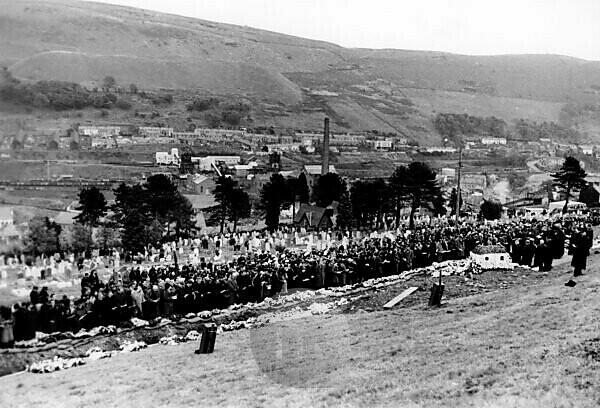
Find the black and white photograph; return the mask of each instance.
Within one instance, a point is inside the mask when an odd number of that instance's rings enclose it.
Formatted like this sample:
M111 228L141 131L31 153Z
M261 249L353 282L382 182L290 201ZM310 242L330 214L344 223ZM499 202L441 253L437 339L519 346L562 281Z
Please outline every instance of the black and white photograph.
M0 0L0 408L190 407L591 408L600 407L600 0Z

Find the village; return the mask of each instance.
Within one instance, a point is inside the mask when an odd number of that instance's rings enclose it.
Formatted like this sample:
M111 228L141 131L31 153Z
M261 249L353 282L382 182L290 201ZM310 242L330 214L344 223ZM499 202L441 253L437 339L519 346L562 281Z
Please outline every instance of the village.
M141 181L154 174L166 174L173 178L193 206L199 231L214 232L207 222L207 213L217 205L214 197L215 181L220 176L232 177L256 202L262 188L275 171L286 177L297 177L304 173L310 188L322 173L323 131L302 131L273 134L254 133L246 129L198 128L191 132L182 132L170 127L114 124L87 124L44 135L41 130L19 138L26 142L22 149L4 149L1 158L4 164L35 163L43 168L38 177L27 178L21 173L12 178L0 180L1 195L0 243L7 248L22 240L31 214L46 214L63 227L72 227L77 213L77 193L81 188L95 186L108 193L122 182ZM597 204L600 187L600 175L595 176L593 170L599 167L600 150L594 145L565 144L546 138L528 142L488 136L463 138L461 145L445 139L443 145L421 147L403 138L360 133L331 133L329 137L328 172L339 174L351 184L357 180L373 180L389 176L389 169L416 160L428 161L437 173L437 180L447 200L458 185L457 169L461 167L460 186L464 215L476 218L483 201L494 199L502 204L506 215L547 215L561 206L552 203L565 199L551 184L549 174L558 168L566 156L577 156L588 169L589 191ZM312 228L334 225L332 219L323 219L324 214L335 215L322 208L298 204L281 213L283 223L301 222ZM133 177L103 175L101 171L90 171L88 176L78 174L76 163L82 165L104 163L117 169L133 169ZM53 191L64 192L62 203L47 204L47 200L37 199ZM422 209L419 216L432 216L428 209ZM513 166L507 166L506 158L512 158ZM46 140L44 148L39 148L40 140ZM66 173L58 173L56 169L62 167ZM20 211L23 206L31 210Z

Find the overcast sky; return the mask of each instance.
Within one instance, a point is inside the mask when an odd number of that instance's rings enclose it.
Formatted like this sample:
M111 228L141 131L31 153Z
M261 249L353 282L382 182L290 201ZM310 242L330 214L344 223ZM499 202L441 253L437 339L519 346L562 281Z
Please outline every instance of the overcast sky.
M553 53L600 61L600 0L225 0L96 0L102 2L132 6L209 20L249 26L303 37L328 41L347 47L388 48L443 51L466 54Z

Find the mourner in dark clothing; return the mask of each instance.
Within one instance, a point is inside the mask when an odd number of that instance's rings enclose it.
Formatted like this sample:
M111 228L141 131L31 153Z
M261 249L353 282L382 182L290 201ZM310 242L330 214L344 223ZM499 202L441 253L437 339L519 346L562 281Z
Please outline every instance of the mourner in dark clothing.
M410 231L401 229L392 234L374 235L370 237L354 238L338 233L338 242L330 242L327 248L298 250L282 247L275 251L250 251L229 262L218 263L202 258L198 264L157 266L146 269L136 265L122 274L114 274L108 282L101 282L95 271L83 277L81 297L71 302L67 297L55 303L45 287L40 293L35 287L30 294L31 306L15 306L15 338L28 339L35 337L35 331L69 330L73 331L98 325L119 324L137 314L148 320L226 307L234 303L258 302L295 288L308 288L313 289L359 283L372 278L392 275L447 259L464 259L479 245L497 245L506 248L514 262L530 266L534 262L542 270L550 270L553 256L564 248L565 230L570 236L575 224L565 222L553 225L549 222L519 221L509 223L419 226ZM573 235L572 246L577 274L584 268L592 238L586 230L584 235ZM223 239L222 243L239 245L239 241L234 242ZM201 244L208 246L208 240L205 236ZM42 306L37 311L33 305Z
M572 265L574 269L574 276L580 276L584 273L582 271L586 269L587 258L589 255L589 251L591 247L591 242L589 239L587 232L583 228L572 237L571 247L572 257L571 267Z

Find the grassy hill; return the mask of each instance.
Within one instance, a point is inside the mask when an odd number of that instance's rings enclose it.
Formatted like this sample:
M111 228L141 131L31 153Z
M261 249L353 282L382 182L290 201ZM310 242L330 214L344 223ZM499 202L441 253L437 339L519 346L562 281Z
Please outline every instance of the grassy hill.
M581 130L585 138L594 139L600 129L600 113L584 108L600 104L600 63L553 55L466 56L435 52L392 50L348 49L329 43L299 38L266 31L131 8L102 4L70 1L0 0L0 66L7 66L14 76L22 80L60 80L76 82L90 88L100 86L104 77L111 74L123 88L134 82L140 89L172 89L184 94L187 99L197 95L218 95L252 101L254 123L287 128L319 129L323 114L331 116L333 130L376 130L401 134L425 144L439 143L439 137L433 129L432 118L438 112L461 113L484 116L496 116L510 122L519 118L541 121L557 121ZM116 112L110 117L112 121L132 120L127 114ZM173 116L186 114L181 105L168 109ZM95 119L87 114L84 119Z
M600 342L597 331L600 281L597 275L599 258L594 256L587 273L574 289L563 286L569 269L568 262L545 274L532 271L515 278L515 273L493 272L499 284L480 288L459 278L447 285L448 300L442 309L427 309L427 292L417 292L393 311L382 310L380 301L375 309L357 305L353 312L271 323L260 328L223 333L218 336L214 355L193 355L196 344L158 346L135 353L89 363L85 366L50 374L25 374L0 378L0 403L8 407L45 403L54 406L118 407L149 406L210 406L279 407L329 406L358 407L366 406L413 407L597 407L600 395L598 386ZM461 284L466 295L452 296ZM382 298L389 299L403 289L398 288Z

